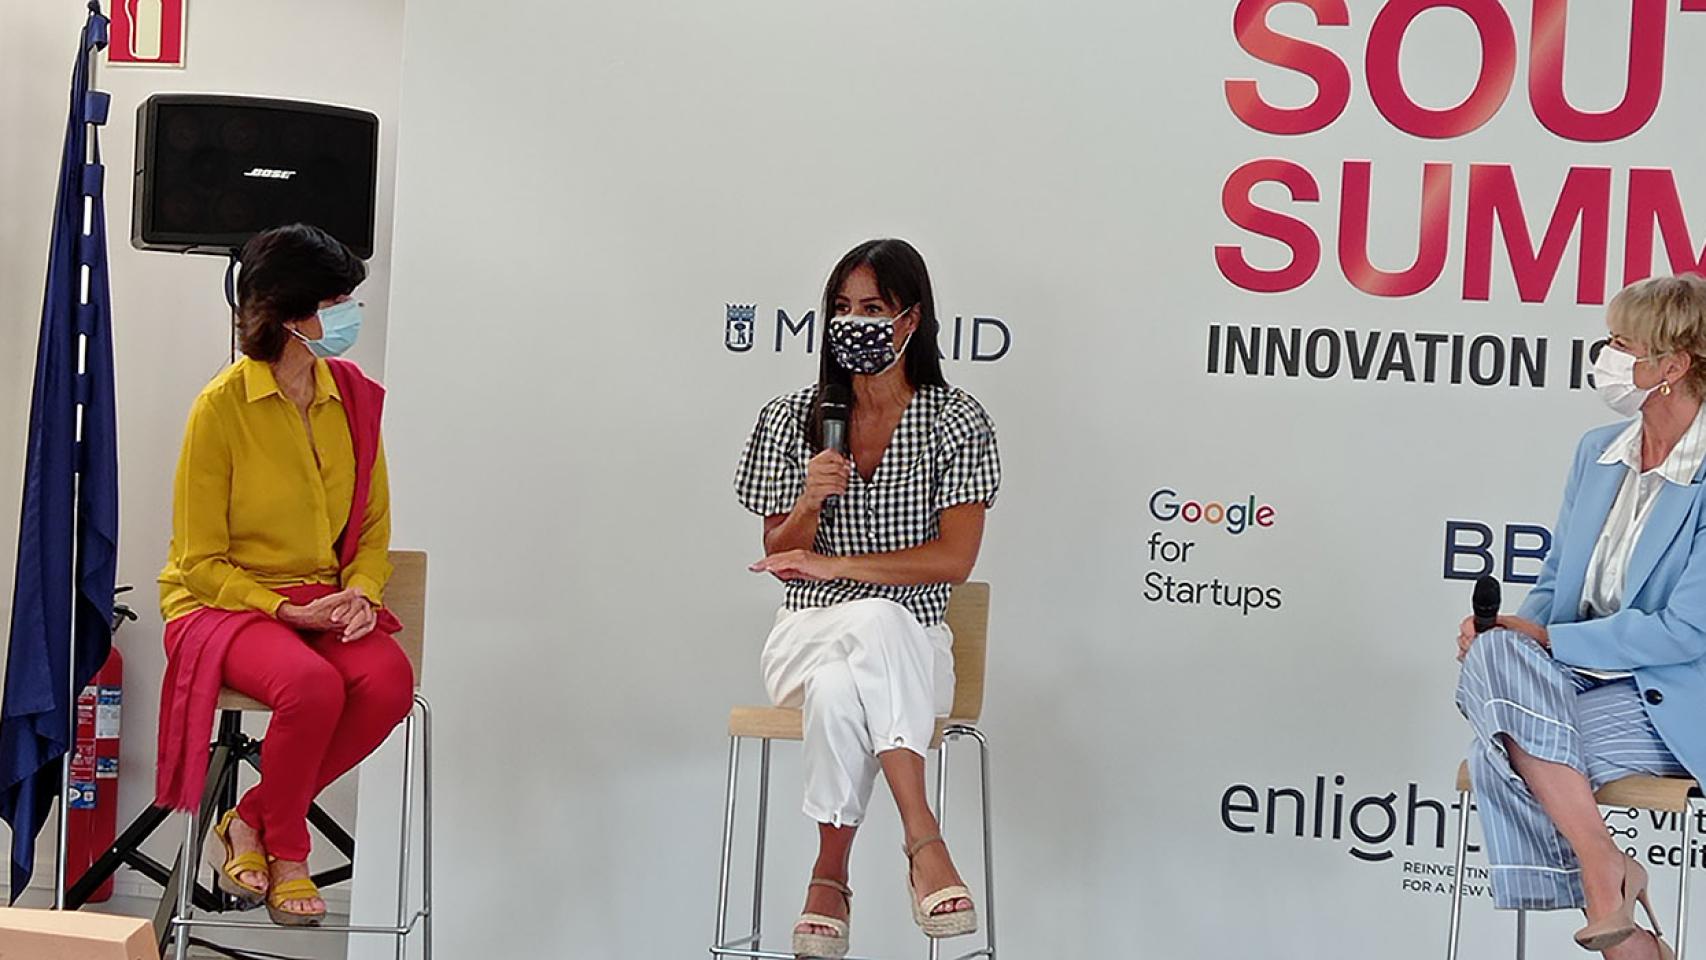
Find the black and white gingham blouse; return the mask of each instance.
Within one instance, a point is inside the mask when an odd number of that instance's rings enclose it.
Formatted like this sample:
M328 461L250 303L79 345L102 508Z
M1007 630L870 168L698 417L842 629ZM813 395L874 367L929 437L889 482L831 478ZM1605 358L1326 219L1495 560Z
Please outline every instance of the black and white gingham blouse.
M855 469L846 494L824 503L813 549L825 555L841 556L900 551L938 538L941 512L957 505L978 502L993 505L1000 482L1000 468L993 421L975 399L958 388L926 386L919 389L902 416L873 479L867 483ZM815 388L809 388L770 401L762 410L740 462L735 481L737 497L745 508L763 517L789 513L804 489L807 464L813 455L805 435ZM839 580L822 582L794 581L786 585L785 606L793 611L872 597L888 598L906 607L926 627L943 622L951 588L947 583L894 586Z

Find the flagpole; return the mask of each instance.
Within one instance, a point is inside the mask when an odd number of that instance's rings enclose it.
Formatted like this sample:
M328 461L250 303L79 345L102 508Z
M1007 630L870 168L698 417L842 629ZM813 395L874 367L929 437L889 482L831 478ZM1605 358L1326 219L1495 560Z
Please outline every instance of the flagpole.
M61 759L60 810L56 855L55 910L65 910L67 905L72 762L77 748L78 708L76 620L79 592L76 557L80 551L79 528L81 519L78 507L82 465L79 459L72 475L72 542L71 613L67 655L67 677L68 711L67 748ZM97 51L90 50L88 56L85 101L96 88L98 59ZM85 165L96 163L95 140L85 113ZM85 375L86 358L85 337L80 331L77 335L77 371L79 380ZM82 232L85 237L92 233L94 216L91 201L85 193ZM81 449L83 412L81 403L76 403L75 412L77 449ZM80 270L80 303L86 302L92 292L87 278ZM90 15L100 15L99 2L90 2ZM89 38L85 30L81 43Z

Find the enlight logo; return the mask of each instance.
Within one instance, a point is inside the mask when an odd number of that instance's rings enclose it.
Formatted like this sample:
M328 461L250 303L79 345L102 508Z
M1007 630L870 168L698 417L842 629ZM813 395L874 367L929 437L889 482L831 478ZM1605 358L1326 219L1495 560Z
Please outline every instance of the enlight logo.
M1234 783L1221 794L1219 808L1222 825L1233 834L1283 836L1347 844L1349 855L1364 862L1382 862L1395 857L1394 846L1429 851L1445 851L1448 821L1454 818L1459 805L1422 795L1418 782L1408 782L1406 796L1390 790L1382 794L1346 795L1347 777L1338 773L1331 778L1319 774L1313 778L1312 789L1292 785L1270 786L1260 790L1254 784Z
M247 178L264 179L289 180L296 175L298 171L271 168L255 167L242 175Z

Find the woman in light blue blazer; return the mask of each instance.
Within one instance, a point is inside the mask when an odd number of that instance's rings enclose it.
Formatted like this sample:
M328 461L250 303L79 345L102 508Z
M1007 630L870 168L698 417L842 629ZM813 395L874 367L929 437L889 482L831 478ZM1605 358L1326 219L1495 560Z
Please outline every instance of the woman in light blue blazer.
M1504 909L1584 909L1589 923L1575 934L1579 944L1615 960L1673 960L1646 899L1647 875L1609 836L1592 794L1597 787L1629 774L1696 777L1706 773L1706 485L1702 483L1706 448L1706 278L1686 275L1642 280L1617 294L1607 312L1610 340L1594 364L1595 389L1613 410L1632 420L1590 430L1576 449L1549 555L1518 615L1498 617L1496 628L1477 636L1470 617L1460 628L1458 705L1475 730L1469 763L1486 836L1495 905ZM1635 921L1634 904L1642 903L1653 931L1640 928Z

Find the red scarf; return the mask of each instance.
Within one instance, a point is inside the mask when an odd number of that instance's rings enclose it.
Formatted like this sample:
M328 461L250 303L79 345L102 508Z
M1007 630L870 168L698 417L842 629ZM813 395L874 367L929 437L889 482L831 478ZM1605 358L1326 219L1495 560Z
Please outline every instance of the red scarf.
M164 638L168 659L162 687L156 795L156 804L179 810L194 810L199 805L207 774L207 751L222 683L223 661L232 641L244 628L269 619L263 612L202 608L167 623ZM356 476L350 514L338 545L339 566L347 568L355 558L371 489L372 471L378 452L384 389L350 361L332 359L327 361L347 417L356 461ZM291 604L304 605L338 590L332 586L308 584L279 590ZM375 630L392 635L402 626L390 611L381 609Z

